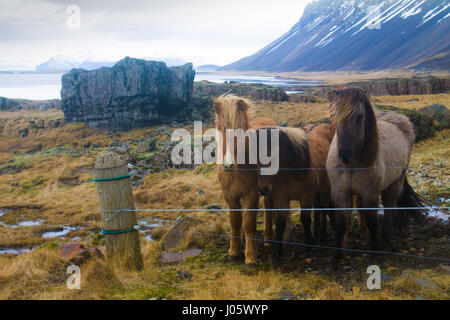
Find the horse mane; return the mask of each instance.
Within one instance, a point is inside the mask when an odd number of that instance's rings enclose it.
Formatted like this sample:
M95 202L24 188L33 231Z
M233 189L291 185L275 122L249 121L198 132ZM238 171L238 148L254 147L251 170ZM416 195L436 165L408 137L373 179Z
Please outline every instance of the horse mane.
M311 160L309 150L309 144L306 133L305 131L299 128L294 128L284 127L279 129L279 150L280 168L310 168ZM294 175L299 178L303 178L307 170L295 170Z
M218 129L220 125L222 128L231 129L242 129L246 132L250 126L250 110L252 106L249 101L243 98L234 95L228 94L224 94L215 99L213 106L216 116L216 126Z
M362 89L356 88L345 88L347 89L336 90L332 92L330 99L334 105L334 109L330 108L334 113L333 122L336 128L344 128L351 133L353 133L358 130L354 130L358 125L362 124L364 129L364 140L359 145L355 145L355 149L360 161L369 164L373 163L378 153L379 143L379 137L376 117L368 96Z

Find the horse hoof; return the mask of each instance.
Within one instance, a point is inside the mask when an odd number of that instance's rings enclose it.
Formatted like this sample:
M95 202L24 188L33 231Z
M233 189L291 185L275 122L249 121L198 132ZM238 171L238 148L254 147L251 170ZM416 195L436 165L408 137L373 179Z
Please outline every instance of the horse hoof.
M228 256L228 260L234 262L239 261L240 259L240 255L235 255L237 256Z
M255 270L257 268L257 264L255 263L248 263L247 265L246 263L246 268L249 270Z
M333 263L331 264L327 267L326 268L326 273L333 273L337 271L338 267L338 266Z

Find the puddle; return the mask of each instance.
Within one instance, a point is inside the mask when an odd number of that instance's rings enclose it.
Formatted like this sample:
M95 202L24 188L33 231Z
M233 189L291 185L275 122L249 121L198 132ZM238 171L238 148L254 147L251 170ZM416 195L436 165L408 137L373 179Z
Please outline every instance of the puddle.
M2 221L0 221L0 225L6 227L11 228L28 227L42 225L40 224L44 223L44 220L40 219L36 220L28 220L22 221L18 223L13 225L9 225L5 223ZM0 218L5 215L8 211L7 209L1 208L0 209Z
M34 249L24 248L1 248L0 251L0 255L3 254L15 254L17 255L23 253L29 252L33 250Z
M143 218L138 221L139 226L140 224L141 230L152 230L157 227L160 226L164 225L166 221L162 219L156 218Z
M140 227L139 231L144 232L144 237L147 241L152 242L154 242L151 232L148 232L158 227L168 223L168 221L164 219L154 218L145 218L138 220L138 223Z
M59 227L61 228L57 228L57 230L53 231L49 231L42 234L42 237L45 238L53 238L58 237L65 238L63 237L69 233L69 232L77 230L81 228L82 227Z
M42 224L45 221L41 219L39 219L35 221L34 220L30 220L19 222L18 224L14 225L9 225L8 227L14 228L23 227L37 226Z
M428 214L427 215L435 218L444 222L449 222L449 215L450 214L443 212L448 210L446 210L430 209L432 210L428 210Z

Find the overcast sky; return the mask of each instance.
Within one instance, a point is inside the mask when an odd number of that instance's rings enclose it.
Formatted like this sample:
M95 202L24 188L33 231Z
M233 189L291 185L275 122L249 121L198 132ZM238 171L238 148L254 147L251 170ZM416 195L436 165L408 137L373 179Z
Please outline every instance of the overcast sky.
M223 65L255 52L288 31L300 18L306 3L312 0L128 0L124 1L106 0L0 0L0 69L18 69L31 68L57 54L71 57L81 61L86 59L115 61L125 56L155 58L171 57L191 61L198 65L209 63ZM79 21L75 11L68 12L69 5L77 5L81 11Z

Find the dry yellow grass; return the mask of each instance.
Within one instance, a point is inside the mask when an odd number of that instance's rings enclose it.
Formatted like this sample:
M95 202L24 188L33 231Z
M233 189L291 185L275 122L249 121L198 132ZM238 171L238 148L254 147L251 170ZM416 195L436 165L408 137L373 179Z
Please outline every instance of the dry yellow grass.
M83 124L67 124L59 128L38 129L22 139L18 137L18 130L29 118L46 120L60 117L57 111L38 113L0 113L0 131L5 120L9 122L7 130L3 129L0 140L0 167L12 159L24 168L21 172L0 175L0 207L15 207L1 219L10 225L23 220L45 219L43 226L12 229L0 226L0 246L34 246L49 242L41 248L16 256L0 254L0 299L145 299L154 298L187 299L278 299L286 291L301 299L414 299L419 296L425 299L450 299L450 276L434 269L410 270L411 276L406 278L399 273L391 275L392 280L384 284L381 290L368 290L362 282L353 279L343 284L324 272L285 271L272 266L265 266L260 270L249 272L242 263L227 263L227 238L202 237L197 234L208 233L223 234L229 232L228 216L224 214L196 213L189 214L203 221L186 240L182 247L199 247L205 250L204 255L186 260L182 265L159 265L158 260L162 250L159 241L149 243L142 239L142 247L145 269L140 273L115 270L99 260L92 260L82 266L82 290L68 290L64 284L67 277L64 268L69 260L60 256L54 239L43 239L39 233L50 225L79 225L85 228L72 234L82 236L82 241L93 246L99 244L86 231L97 233L101 224L94 183L86 182L93 176L90 172L96 158L113 139L124 140L141 139L156 128L150 128L113 134L88 128ZM213 202L225 207L214 165L203 165L194 170L169 170L148 175L141 186L134 190L137 208L203 208ZM255 101L254 115L268 116L278 121L287 121L291 126L328 117L328 103L323 99L316 103L275 103L264 101ZM414 146L411 165L416 166L433 160L450 158L450 130L444 130L435 136ZM377 103L417 109L430 103L441 103L448 106L450 95L376 97ZM410 279L414 277L429 279L438 285L438 289L423 289ZM172 220L185 213L158 213L151 216ZM193 276L192 280L177 278L179 269L189 271ZM57 153L53 148L62 145L69 148L67 152ZM97 143L99 148L90 148L87 153L82 146ZM159 238L168 227L160 227ZM139 213L138 218L147 217L149 213ZM62 278L53 278L52 274L60 274ZM416 98L420 101L405 101Z

